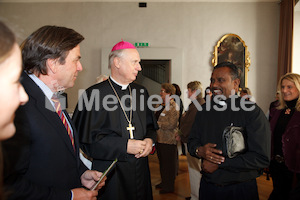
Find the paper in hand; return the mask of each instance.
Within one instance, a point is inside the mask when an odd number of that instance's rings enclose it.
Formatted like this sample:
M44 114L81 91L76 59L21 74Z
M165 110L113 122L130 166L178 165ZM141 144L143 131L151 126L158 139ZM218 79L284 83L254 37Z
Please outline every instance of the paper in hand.
M92 189L92 191L96 189L99 184L100 184L103 179L108 173L112 168L118 160L117 161L117 157L112 163L105 171L101 176L99 180L97 182L92 188L91 191Z

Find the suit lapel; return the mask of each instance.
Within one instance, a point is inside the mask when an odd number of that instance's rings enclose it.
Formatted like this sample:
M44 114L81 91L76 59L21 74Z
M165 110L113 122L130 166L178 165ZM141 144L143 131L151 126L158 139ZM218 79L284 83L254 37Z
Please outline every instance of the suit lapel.
M52 134L58 134L60 138L64 141L67 147L75 158L77 158L72 146L70 139L66 130L60 118L51 106L51 104L49 100L44 94L42 91L28 75L24 72L23 72L22 76L23 78L22 83L26 91L30 97L31 99L35 101L35 105L38 111L46 118L47 122L53 126L54 130ZM79 148L77 143L75 143L76 152L78 151L77 149ZM69 116L65 113L66 115L70 123L71 123ZM75 134L76 136L74 127L72 126L74 136ZM77 139L74 138L75 142Z

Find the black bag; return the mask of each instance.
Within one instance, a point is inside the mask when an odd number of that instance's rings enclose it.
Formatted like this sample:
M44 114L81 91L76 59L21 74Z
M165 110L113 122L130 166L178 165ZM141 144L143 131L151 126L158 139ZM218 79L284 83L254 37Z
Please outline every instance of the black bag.
M241 127L236 127L232 125L225 128L223 132L223 138L222 136L223 144L223 155L229 158L233 158L240 154L244 153L247 149L246 144L246 139L244 131L245 130Z

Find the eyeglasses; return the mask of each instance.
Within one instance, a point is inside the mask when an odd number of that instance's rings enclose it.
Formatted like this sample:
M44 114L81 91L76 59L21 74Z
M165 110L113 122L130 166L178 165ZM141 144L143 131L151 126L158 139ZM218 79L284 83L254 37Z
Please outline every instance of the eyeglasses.
M160 93L166 93L166 91L164 90L160 90Z

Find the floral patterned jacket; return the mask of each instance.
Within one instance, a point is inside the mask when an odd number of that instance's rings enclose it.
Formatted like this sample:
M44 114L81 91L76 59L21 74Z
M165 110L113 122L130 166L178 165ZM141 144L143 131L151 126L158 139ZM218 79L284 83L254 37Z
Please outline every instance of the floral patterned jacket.
M176 145L176 141L175 136L178 130L179 109L179 107L173 99L171 99L169 104L169 108L167 105L165 108L161 113L158 119L157 123L159 127L157 131L157 141L158 143L171 144Z

